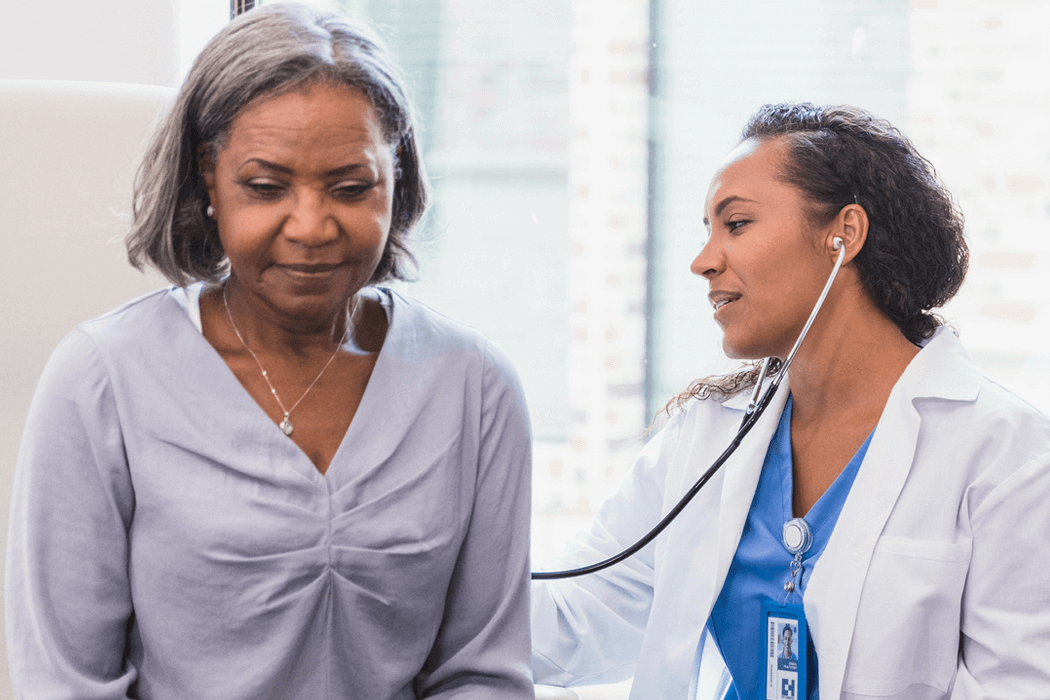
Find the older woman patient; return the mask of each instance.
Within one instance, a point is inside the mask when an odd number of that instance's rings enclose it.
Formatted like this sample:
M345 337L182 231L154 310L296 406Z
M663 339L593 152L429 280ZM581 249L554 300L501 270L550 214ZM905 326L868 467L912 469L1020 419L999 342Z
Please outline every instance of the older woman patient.
M140 298L73 331L54 352L34 397L17 470L6 585L11 669L20 698L458 698L533 697L528 668L528 538L530 437L526 409L516 377L502 355L475 333L378 284L404 274L407 235L424 211L427 187L408 103L392 61L370 30L296 5L275 5L243 15L213 39L195 63L140 172L128 252L134 265L152 264L177 285Z

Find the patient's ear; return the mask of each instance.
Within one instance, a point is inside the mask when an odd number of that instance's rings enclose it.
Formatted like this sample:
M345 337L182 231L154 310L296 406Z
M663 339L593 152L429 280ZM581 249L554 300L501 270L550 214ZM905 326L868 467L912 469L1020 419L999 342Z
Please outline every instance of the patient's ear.
M196 155L198 168L200 174L203 179L210 198L214 200L213 191L215 180L215 163L211 152L207 145L202 143L198 146Z

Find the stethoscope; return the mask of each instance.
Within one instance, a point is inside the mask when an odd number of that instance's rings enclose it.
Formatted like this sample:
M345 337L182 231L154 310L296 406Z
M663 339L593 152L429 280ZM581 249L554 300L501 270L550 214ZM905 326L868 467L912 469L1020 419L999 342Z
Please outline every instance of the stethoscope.
M794 357L807 334L826 298L844 260L846 249L841 238L835 237L833 241L833 249L838 251L837 260L819 297L800 334L786 359L782 363L779 358L769 357L764 360L742 423L730 444L670 511L646 534L636 542L619 553L600 562L579 568L559 571L530 573L532 580L549 580L575 577L597 572L614 565L630 557L647 545L669 525L736 450L742 440L757 422L768 406L784 378ZM772 376L771 383L762 395L763 383Z

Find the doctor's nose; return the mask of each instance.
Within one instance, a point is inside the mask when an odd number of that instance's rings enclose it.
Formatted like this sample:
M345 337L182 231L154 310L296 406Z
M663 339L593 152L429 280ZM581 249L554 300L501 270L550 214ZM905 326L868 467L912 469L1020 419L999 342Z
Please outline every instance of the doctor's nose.
M714 243L713 239L709 239L691 264L690 269L692 273L705 278L709 281L720 272L724 267L724 257L719 247Z

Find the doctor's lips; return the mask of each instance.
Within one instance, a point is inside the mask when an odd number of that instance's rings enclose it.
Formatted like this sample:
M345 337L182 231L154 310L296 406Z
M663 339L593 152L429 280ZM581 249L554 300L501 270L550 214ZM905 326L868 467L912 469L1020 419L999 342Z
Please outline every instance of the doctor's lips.
M712 290L708 295L709 300L716 312L722 307L729 303L738 299L742 296L742 294L719 290Z

